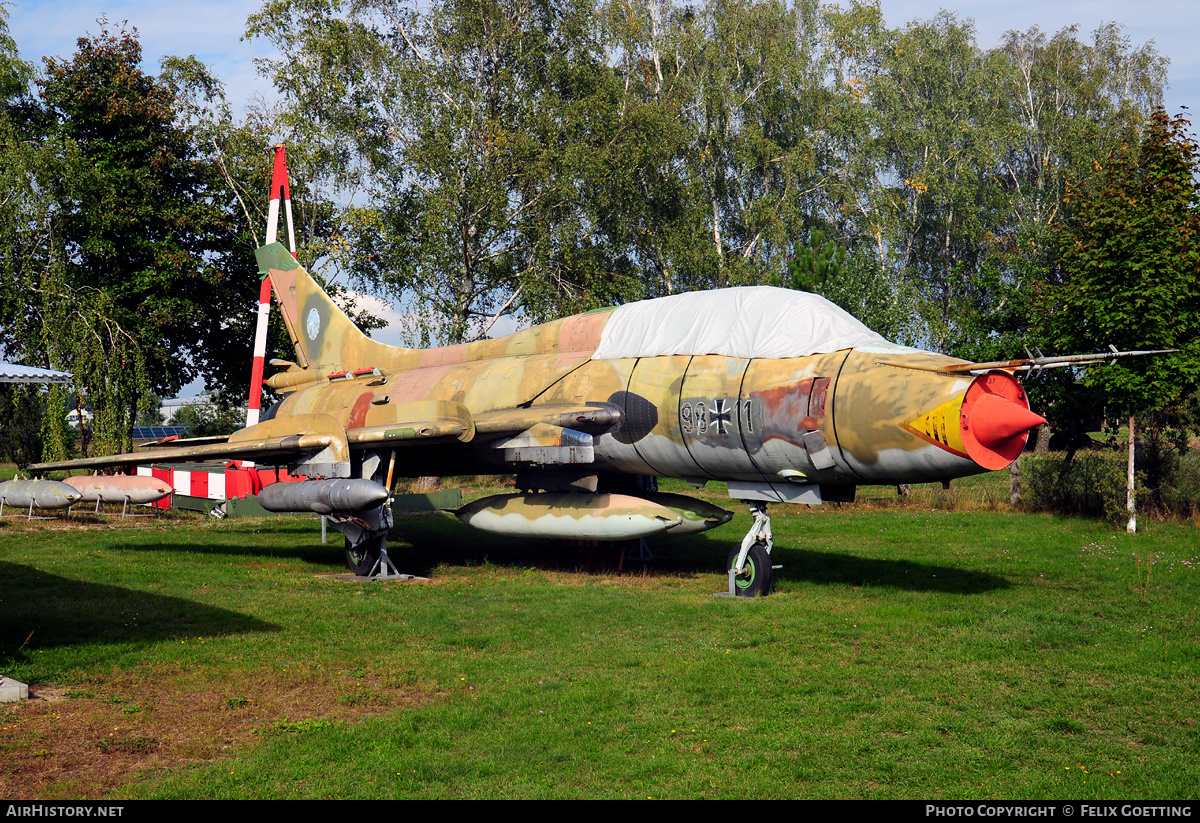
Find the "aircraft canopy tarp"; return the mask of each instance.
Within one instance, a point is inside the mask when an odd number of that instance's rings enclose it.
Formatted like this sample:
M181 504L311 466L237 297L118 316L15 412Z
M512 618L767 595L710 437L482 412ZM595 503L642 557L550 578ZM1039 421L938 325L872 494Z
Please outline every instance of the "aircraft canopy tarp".
M0 382L15 383L69 383L73 376L69 373L60 371L0 362Z
M758 286L686 293L628 304L615 309L605 325L593 359L607 359L678 355L722 355L741 358L777 358L798 357L853 348L874 351L912 351L883 338L829 300L814 294L776 287Z

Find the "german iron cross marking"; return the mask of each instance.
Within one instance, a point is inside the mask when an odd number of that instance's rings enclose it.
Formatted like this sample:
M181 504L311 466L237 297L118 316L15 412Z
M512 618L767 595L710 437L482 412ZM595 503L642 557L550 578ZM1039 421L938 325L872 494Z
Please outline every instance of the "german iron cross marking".
M718 434L726 434L728 429L731 425L732 408L725 398L715 399L711 419L717 430Z

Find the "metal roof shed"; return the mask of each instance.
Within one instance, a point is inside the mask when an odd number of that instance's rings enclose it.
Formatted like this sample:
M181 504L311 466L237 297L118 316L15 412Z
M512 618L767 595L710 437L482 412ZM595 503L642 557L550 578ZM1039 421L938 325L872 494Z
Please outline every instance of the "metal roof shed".
M72 375L66 372L14 364L4 362L0 362L0 382L7 383L15 383L66 384L72 380Z

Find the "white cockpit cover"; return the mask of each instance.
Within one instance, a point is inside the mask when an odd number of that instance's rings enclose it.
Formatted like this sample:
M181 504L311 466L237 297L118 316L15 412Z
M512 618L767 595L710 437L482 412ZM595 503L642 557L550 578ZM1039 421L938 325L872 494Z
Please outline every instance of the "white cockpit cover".
M615 309L602 330L599 345L592 356L595 360L673 355L722 355L741 358L786 358L858 348L876 351L912 351L883 338L829 300L814 294L776 287L755 286L686 293L623 305Z

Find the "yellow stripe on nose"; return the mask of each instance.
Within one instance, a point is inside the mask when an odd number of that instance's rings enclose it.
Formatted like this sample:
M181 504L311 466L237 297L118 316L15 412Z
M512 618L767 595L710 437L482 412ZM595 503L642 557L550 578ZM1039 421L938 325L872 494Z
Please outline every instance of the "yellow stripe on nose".
M904 424L906 429L921 438L959 456L968 457L961 435L960 422L960 414L965 392Z

